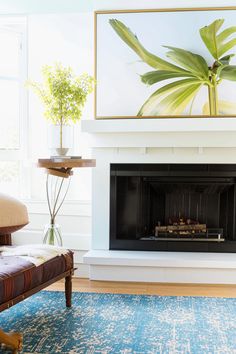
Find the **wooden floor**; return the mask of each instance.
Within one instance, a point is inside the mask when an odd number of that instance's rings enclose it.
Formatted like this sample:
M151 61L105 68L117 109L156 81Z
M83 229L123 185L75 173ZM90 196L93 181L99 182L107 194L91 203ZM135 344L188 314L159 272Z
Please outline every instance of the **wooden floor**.
M73 280L73 291L82 292L109 293L134 294L159 295L164 296L198 296L221 297L227 297L236 298L236 285L221 285L189 284L180 284L158 283L142 283L120 282L91 281L87 279L75 278ZM50 286L45 290L53 290L64 291L64 282L60 281Z

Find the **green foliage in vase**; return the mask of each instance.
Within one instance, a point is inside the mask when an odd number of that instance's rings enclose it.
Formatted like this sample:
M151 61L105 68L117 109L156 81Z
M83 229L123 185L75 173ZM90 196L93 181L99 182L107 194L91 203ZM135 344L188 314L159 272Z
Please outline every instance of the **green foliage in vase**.
M53 66L46 65L42 67L43 83L38 83L31 81L27 82L28 86L32 87L35 93L39 96L45 107L45 117L51 121L54 125L67 125L70 123L76 123L81 117L83 108L87 98L88 94L92 92L93 88L94 80L92 77L85 73L79 76L75 75L71 67L64 67L59 63L57 63Z
M236 104L231 102L223 101L219 101L217 89L223 80L236 81L236 65L230 65L231 58L236 54L227 54L236 44L236 38L231 38L236 32L236 26L229 27L219 33L225 19L218 19L209 25L200 29L200 35L203 42L213 58L213 62L209 64L204 57L200 55L181 48L177 48L172 46L163 46L168 49L166 56L170 61L165 60L148 51L140 42L135 34L124 24L120 21L116 19L110 19L109 23L122 40L140 57L142 61L150 66L153 70L141 75L141 80L144 84L151 85L167 80L175 79L168 83L157 89L146 101L140 109L137 115L142 116L175 115L182 115L190 106L190 115L194 100L202 87L207 87L208 93L208 100L203 107L203 114L214 116L225 114L236 114Z

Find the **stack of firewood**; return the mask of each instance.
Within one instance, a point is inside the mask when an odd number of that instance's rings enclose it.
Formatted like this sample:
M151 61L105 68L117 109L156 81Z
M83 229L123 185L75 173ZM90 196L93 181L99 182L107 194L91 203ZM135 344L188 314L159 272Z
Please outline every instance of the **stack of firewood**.
M173 234L184 235L188 236L192 234L205 233L206 233L206 224L201 224L197 221L181 217L179 218L170 218L169 220L169 224L165 226L161 226L159 222L158 221L158 225L155 228L155 236L159 237L159 234Z

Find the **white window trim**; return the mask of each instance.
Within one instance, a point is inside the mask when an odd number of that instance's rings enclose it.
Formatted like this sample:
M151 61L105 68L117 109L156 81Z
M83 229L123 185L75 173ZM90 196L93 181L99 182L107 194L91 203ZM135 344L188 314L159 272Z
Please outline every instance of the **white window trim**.
M19 47L20 55L19 54L20 62L20 74L18 78L20 87L19 128L19 149L12 149L8 148L4 149L0 149L0 161L19 161L20 165L19 186L19 197L24 198L30 198L30 167L28 162L29 152L29 133L28 110L28 93L24 86L28 76L28 66L27 43L28 32L27 34L28 25L26 16L0 16L0 28L4 29L8 31L13 31L20 34L20 49ZM11 25L14 25L14 29L12 29Z

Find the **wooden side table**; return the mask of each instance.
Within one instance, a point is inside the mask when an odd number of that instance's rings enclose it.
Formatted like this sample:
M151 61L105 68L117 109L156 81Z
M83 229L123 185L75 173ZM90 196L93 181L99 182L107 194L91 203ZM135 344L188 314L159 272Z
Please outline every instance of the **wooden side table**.
M59 226L55 222L56 217L66 197L70 184L70 178L73 174L73 168L92 167L96 167L96 160L90 159L81 159L71 158L65 159L58 157L59 158L47 159L38 159L37 167L44 168L47 174L46 183L46 190L47 200L50 216L50 224L46 225L44 233L43 243L55 244L56 241L58 245L62 246L62 237L61 232ZM48 180L51 178L51 181Z

